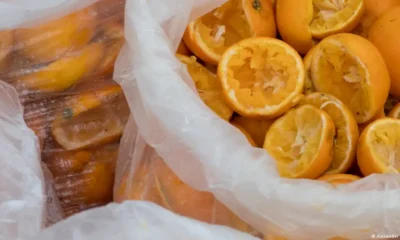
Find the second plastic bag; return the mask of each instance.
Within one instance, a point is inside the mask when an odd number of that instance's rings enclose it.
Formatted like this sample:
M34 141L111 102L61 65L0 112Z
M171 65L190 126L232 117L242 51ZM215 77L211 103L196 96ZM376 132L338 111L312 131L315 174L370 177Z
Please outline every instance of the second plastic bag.
M242 219L258 230L265 234L284 236L290 239L327 239L338 236L353 239L369 239L374 234L396 234L400 220L400 208L398 204L400 197L400 179L396 176L372 176L337 189L329 185L310 180L293 180L280 178L276 170L275 162L264 150L251 147L246 138L236 129L210 111L197 95L192 80L184 67L175 57L175 52L188 22L222 4L222 1L201 0L197 1L161 0L128 0L126 7L126 33L127 44L119 57L114 75L125 91L132 113L144 139L183 181L198 190L211 192ZM139 136L128 138L125 133L121 157L131 157L134 168L148 154L143 139ZM129 151L129 147L136 142L136 149ZM132 125L125 130L136 131Z

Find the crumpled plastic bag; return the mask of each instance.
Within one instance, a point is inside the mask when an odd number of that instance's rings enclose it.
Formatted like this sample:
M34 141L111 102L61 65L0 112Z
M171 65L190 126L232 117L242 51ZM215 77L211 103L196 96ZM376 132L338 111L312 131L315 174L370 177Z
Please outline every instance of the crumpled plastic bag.
M35 240L52 240L56 239L63 240L79 239L90 240L105 240L109 239L124 240L128 239L143 240L165 239L166 240L186 239L201 240L223 240L227 239L238 240L256 240L257 238L251 236L225 227L203 223L177 215L158 206L150 202L134 201L129 201L122 204L110 204L104 207L89 210L73 216L45 230L39 235L30 239Z
M1 171L0 178L0 239L22 239L37 234L41 228L45 225L46 207L46 202L44 178L40 163L39 144L33 131L28 128L24 121L22 107L19 101L17 93L12 87L0 81L0 144L1 148L0 155L0 167Z
M0 80L0 169L0 238L5 240L52 239L86 240L91 239L169 239L222 239L255 240L255 238L225 227L210 225L191 220L167 211L151 203L141 202L127 202L123 204L111 204L105 207L101 207L77 214L65 220L60 221L64 216L54 188L55 183L49 165L43 163L40 158L41 148L47 143L40 141L38 133L27 126L23 106L21 102L21 93L5 82ZM33 2L25 0L16 0L18 1L0 3L0 28L4 29L17 27L21 24L26 26L35 21L49 21L48 14L59 16L67 14L94 2L90 0L86 1L65 0L49 1L44 0ZM135 146L126 146L130 149Z
M0 175L0 239L8 240L21 239L26 240L30 239L45 240L61 239L76 240L90 240L113 239L117 240L134 239L142 240L159 239L199 239L220 240L224 239L247 240L256 240L252 236L224 227L202 223L177 215L153 204L148 202L126 202L122 204L113 204L79 213L63 221L57 223L45 229L48 216L55 217L58 207L55 201L51 187L46 186L44 175L48 174L44 167L44 173L41 168L39 153L39 143L33 131L24 124L22 107L19 101L17 92L10 86L0 81L0 134L0 144L1 148L0 155L0 164L2 171Z
M60 217L67 217L77 212L111 202L115 168L118 152L119 141L130 112L122 90L112 79L113 67L117 56L124 43L124 0L50 1L46 0L38 1L17 0L13 1L0 2L0 79L14 87L18 93L19 101L23 107L23 117L28 127L34 131L39 140L41 161L49 177L45 177L49 191L54 191L57 198L46 200L50 202L57 201L63 210ZM49 222L57 222L60 216L51 216Z
M241 218L265 234L288 237L290 239L327 239L338 236L353 239L369 239L375 234L399 234L400 212L400 177L396 175L375 175L336 189L325 183L308 180L295 180L279 178L273 159L264 150L251 147L246 138L237 130L212 112L197 96L193 83L184 67L175 57L175 51L188 22L220 5L224 1L206 0L128 0L126 6L125 31L127 43L117 61L114 77L124 89L135 121L141 133L127 136L127 131L136 132L132 123L127 127L121 148L127 149L121 152L120 158L129 158L132 162L131 171L143 157L145 141L162 157L171 169L186 183L198 190L211 192ZM128 149L135 142L137 149Z

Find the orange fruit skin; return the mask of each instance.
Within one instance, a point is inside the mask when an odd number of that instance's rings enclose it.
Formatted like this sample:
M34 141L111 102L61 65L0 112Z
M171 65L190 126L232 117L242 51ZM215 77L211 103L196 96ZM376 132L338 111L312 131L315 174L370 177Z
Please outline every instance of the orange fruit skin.
M388 69L390 74L391 80L391 84L390 93L396 97L400 97L400 69L398 66L398 58L400 55L400 47L399 43L400 35L400 5L394 8L385 12L373 25L370 30L368 39L377 47L385 60Z
M305 77L304 90L304 94L309 94L316 91L315 90L315 89L312 82L311 75L311 71L310 73L312 60L314 54L316 50L316 47L314 46L309 50L303 59L303 61L305 69Z
M236 126L241 126L251 137L254 141L258 147L262 148L265 138L266 132L267 132L269 128L275 120L276 119L266 120L259 120L250 118L246 118L242 116L238 115L239 116L234 116L230 122Z
M364 0L365 11L363 16L361 18L359 25L355 28L354 33L358 34L364 37L368 37L370 28L379 17L386 11L396 6L400 5L400 0Z
M112 201L112 194L114 182L115 167L118 151L118 145L112 145L101 148L81 151L65 151L57 152L45 158L45 162L54 177L55 187L56 193L59 199L64 212L68 216L86 209L106 204Z
M386 70L387 68L384 60L378 49L370 42L364 38L354 34L346 33L339 33L341 34L336 34L324 39L325 41L329 39L335 40L340 42L353 56L357 56L364 64L368 68L369 78L373 80L370 83L371 89L374 91L372 105L373 113L369 121L380 112L384 106L387 98L389 94L390 84L390 78L389 74ZM314 84L317 91L320 89ZM361 124L366 122L357 122Z
M304 65L300 55L288 44L278 39L266 37L256 37L242 40L228 48L224 53L218 66L217 75L222 84L223 93L227 101L226 102L234 111L242 116L262 120L277 118L282 115L288 110L299 102L304 96L302 93L304 88L304 82L305 74ZM229 94L230 88L227 83L226 71L229 71L226 66L230 57L236 54L232 54L235 50L238 55L246 47L250 48L252 44L259 44L263 46L270 44L275 44L286 49L286 51L301 66L298 70L299 71L295 89L279 104L279 108L272 111L271 110L267 113L263 112L263 113L258 112L247 109L236 101L232 100Z
M61 108L57 109L59 113L52 119L51 126L51 132L55 140L66 150L75 150L98 146L118 141L121 136L129 114L129 109L120 86L106 86L102 89L79 94L70 98L64 102ZM107 114L113 114L107 119L102 119ZM78 118L83 115L83 118Z
M253 147L257 147L257 146L252 138L248 132L241 126L235 123L230 123L234 126L240 130L245 136L249 142Z
M252 232L253 230L250 226L242 221L221 203L217 201L212 193L195 190L180 180L168 166L164 162L160 157L154 161L154 167L156 183L158 186L159 191L166 204L176 213L205 222L226 225L245 232Z
M208 192L199 191L192 188L179 179L171 169L166 165L162 159L158 157L143 160L138 166L135 173L131 177L128 172L123 175L120 183L117 184L116 190L114 196L114 201L119 202L126 200L144 200L151 201L173 211L178 214L205 222L210 223L226 225L245 232L254 233L254 229L241 220L219 201L215 199L214 195Z
M22 45L22 49L18 49L18 52L34 63L41 63L57 59L62 56L65 52L79 49L88 43L93 36L95 31L96 17L96 13L94 8L91 6L61 18L32 28L23 28L15 30L15 38L17 43Z
M331 157L322 159L316 160L314 160L309 166L306 171L303 171L300 176L297 177L300 178L307 178L314 179L318 177L324 172L327 170L331 163L331 158L333 155L332 136L334 135L329 134L325 134L324 138L322 140L321 138L321 143L320 145L321 147L319 152L327 154L323 154ZM329 115L327 113L323 112L325 118L329 119L327 123L329 129L335 129L335 126Z
M208 54L204 52L202 48L198 46L195 42L195 37L194 35L196 34L194 30L194 22L190 22L185 31L183 36L183 40L184 42L191 52L193 52L196 56L204 61L214 65L218 65L218 60L210 57L209 56Z
M334 30L329 31L322 34L314 35L314 37L319 39L323 39L334 34L343 33L347 33L352 31L359 23L363 15L365 10L365 5L363 0L361 3L361 5L357 15L353 17L350 21L347 22L346 26L340 29Z
M368 176L375 173L384 173L384 170L381 163L374 160L375 159L370 150L370 147L367 141L367 134L369 130L374 124L372 123L365 128L360 137L358 142L357 151L357 161L361 172L364 176ZM384 121L387 119L380 119L375 121L375 123L379 121Z
M239 0L242 2L242 6L251 29L252 29L254 36L276 37L276 27L274 11L270 1L268 0ZM206 62L214 65L218 65L219 58L215 58L206 53L195 41L201 41L201 37L194 31L195 24L194 20L188 24L182 39L191 52L193 52L197 57ZM255 9L253 5L256 3L261 8Z
M17 87L30 90L50 93L63 91L77 84L81 79L90 74L96 69L104 56L104 45L101 43L93 43L83 48L82 50L70 55L63 56L63 57L38 70L21 77L20 77L16 83Z
M356 146L359 134L357 123L350 109L341 101L332 95L315 92L309 94L304 100L306 103L311 104L327 112L331 117L336 127L336 132L332 164L326 172L326 174L335 174L347 172L354 162L356 154ZM337 110L330 109L329 106L331 104L335 106ZM342 156L343 151L347 153L345 157ZM328 104L327 109L322 105ZM346 138L346 141L343 141L343 138ZM341 112L337 115L337 111ZM335 165L339 163L341 165ZM346 145L344 146L344 142Z
M277 31L276 27L275 16L273 6L269 0L242 0L242 6L251 28L253 31L255 36L276 37L276 33Z
M312 19L313 8L312 4L310 0L295 0L291 1L285 0L276 0L276 16L277 26L282 39L290 45L295 49L301 54L305 54L313 47L312 36L309 28L309 24Z
M334 185L345 184L361 179L360 177L355 175L349 174L326 174L328 175L324 175L317 179L318 180L325 181Z
M169 167L161 159L157 159L154 164L155 176L159 189L160 193L168 206L176 213L196 219L201 221L208 222L212 221L213 208L215 201L213 194L196 190L187 185L179 179Z
M395 6L396 6L400 5L400 1L398 0L364 0L365 10L369 12L373 12L376 17L377 17L381 16L384 12Z
M335 127L334 123L330 116L325 112L316 107L307 104L300 107L307 107L314 108L316 111L321 112L322 118L326 125L318 147L319 151L318 150L318 155L313 158L305 169L292 177L293 178L304 178L315 179L321 176L329 167L331 163L333 154L333 143ZM268 151L267 139L269 131L274 128L274 126L279 124L279 117L271 126L267 132L266 137L263 148Z

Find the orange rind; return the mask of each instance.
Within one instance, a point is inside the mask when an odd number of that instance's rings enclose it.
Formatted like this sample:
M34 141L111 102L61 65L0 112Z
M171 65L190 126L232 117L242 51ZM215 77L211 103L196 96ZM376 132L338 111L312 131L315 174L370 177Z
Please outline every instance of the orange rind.
M363 0L337 0L333 1L327 0L277 0L276 13L277 25L282 39L293 47L302 54L306 54L314 45L314 39L322 39L331 35L338 33L348 32L355 28L363 14L364 8Z
M400 54L400 48L399 44L400 34L400 6L397 6L383 13L379 18L373 25L370 30L368 39L375 45L383 57L386 63L387 69L389 70L391 81L390 92L392 96L399 98L400 96L400 69L398 66L398 57Z
M110 86L103 89L85 93L74 96L65 102L62 109L52 122L51 126L54 139L66 150L74 150L97 146L117 141L121 136L126 122L129 115L129 111L120 86Z
M300 56L294 49L284 42L277 39L262 37L256 37L243 40L233 45L225 51L218 67L218 77L222 85L222 89L226 99L233 110L242 116L260 118L274 118L280 116L297 103L303 96L304 80L305 74L303 62Z
M220 83L217 79L215 75L199 63L196 60L196 56L188 57L180 54L176 54L177 58L185 65L195 84L200 97L205 104L217 114L222 118L229 121L232 116L233 111L228 105L223 95Z
M285 115L277 119L272 125L267 132L264 144L264 149L276 160L278 171L282 177L293 178L306 178L315 179L322 175L329 167L332 161L335 130L335 126L330 116L322 110L314 106L306 104L294 109L289 110Z
M331 36L324 39L316 46L315 52L312 57L311 72L311 76L314 88L319 92L331 94L339 99L350 108L356 119L359 124L366 123L379 113L382 109L389 94L390 82L390 78L384 60L376 47L366 39L354 34L343 33Z
M197 56L204 61L211 64L217 65L222 55L227 48L239 41L254 36L260 36L275 37L276 33L276 28L273 8L269 0L229 0L226 3L201 17L190 23L185 32L183 39L188 48Z
M329 94L325 94L316 92L310 94L305 98L304 102L315 106L329 114L335 124L336 132L334 144L332 161L330 167L327 169L326 174L333 174L344 173L349 170L355 160L357 143L359 135L357 123L350 109L341 101L337 98Z
M357 151L357 157L358 165L363 175L366 176L376 173L399 173L400 167L400 162L398 158L400 151L400 120L392 118L383 118L375 121L366 127L366 128L360 136Z

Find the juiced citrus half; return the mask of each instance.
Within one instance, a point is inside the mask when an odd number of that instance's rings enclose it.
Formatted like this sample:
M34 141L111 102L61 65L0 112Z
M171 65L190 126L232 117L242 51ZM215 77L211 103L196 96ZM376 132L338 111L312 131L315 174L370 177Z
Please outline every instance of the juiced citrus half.
M302 60L299 54L291 47L283 41L276 39L264 37L257 37L243 40L233 45L225 51L218 67L218 77L222 85L223 92L231 107L238 113L243 116L265 118L273 118L281 115L294 105L301 99L304 85L304 68Z
M347 171L351 166L355 159L357 142L359 136L357 123L350 109L341 101L335 97L329 94L325 94L316 92L308 95L305 99L305 103L313 105L325 111L332 119L335 125L336 129L335 141L334 142L333 156L331 164L326 173L330 174L343 173Z
M238 115L237 115L232 118L231 123L235 125L236 126L241 126L251 137L254 141L257 146L259 147L263 147L263 145L265 138L266 133L275 120L276 119L271 119L261 120L245 117Z
M396 119L400 119L400 103L399 103L395 105L391 110L388 115L388 117L394 118Z
M216 75L212 73L202 65L196 61L196 56L188 57L180 54L176 54L177 58L186 65L189 73L194 81L200 97L206 105L210 108L223 119L228 120L232 117L233 111L227 104L222 92L221 85L217 79Z
M241 40L254 36L262 36L275 37L276 33L276 29L274 13L272 5L269 0L229 0L224 4L194 21L189 24L183 37L184 41L190 50L197 56L204 61L212 64L217 65L224 51L233 44Z
M283 0L277 0L276 12L277 24L281 37L298 51L304 55L313 45L313 38L322 39L333 34L343 32L349 32L357 25L363 13L363 0Z
M63 107L52 122L52 133L55 140L66 150L73 150L96 146L117 141L121 136L129 115L129 109L124 97L122 90L119 86L110 86L102 89L73 96L63 104Z
M398 98L400 97L400 69L398 64L399 60L400 52L400 47L399 43L400 35L400 5L389 10L382 14L379 18L373 25L370 30L368 39L378 48L383 57L385 61L390 74L391 80L391 84L390 93L394 96Z
M369 34L369 31L371 27L378 18L386 11L396 6L400 6L400 0L364 0L365 9L364 13L361 18L359 23L355 29L353 30L353 34L354 33L367 38Z
M264 149L276 160L279 173L282 177L297 178L309 178L314 179L322 175L329 167L332 161L334 141L335 129L334 123L331 118L327 113L320 109L311 105L303 105L297 108L289 110L285 115L275 121L267 132L264 144Z
M389 92L390 84L389 74L384 61L381 55L371 42L359 36L352 34L343 33L334 35L324 39L317 46L312 58L311 72L311 76L314 87L319 92L331 94L338 98L350 108L359 124L364 123L370 120L383 108Z
M334 185L345 184L361 179L360 177L355 175L349 174L329 174L325 175L321 176L323 177L318 178L318 180L325 181Z
M380 119L370 124L363 132L360 137L357 152L357 158L360 169L364 176L367 176L374 173L399 173L400 167L400 120L391 118L383 118L385 119Z

